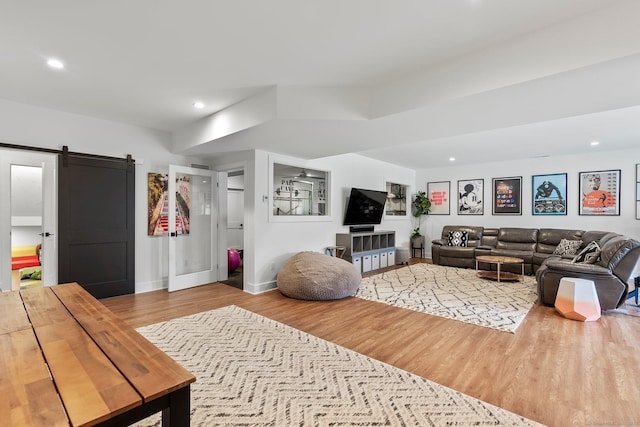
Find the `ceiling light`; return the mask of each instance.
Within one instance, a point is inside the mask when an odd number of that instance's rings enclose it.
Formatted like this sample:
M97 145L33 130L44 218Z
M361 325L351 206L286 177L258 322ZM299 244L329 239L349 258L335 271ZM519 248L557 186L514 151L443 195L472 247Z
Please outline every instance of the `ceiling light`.
M589 144L592 146L597 146L601 143L598 141L593 141Z
M47 61L47 65L51 67L52 68L59 69L63 69L64 67L64 62L63 64L60 60L53 58L52 58Z
M450 157L449 160L450 162L454 162L456 160L455 157Z
M194 102L193 107L197 109L201 109L205 107L205 104L203 102L197 101L198 102Z

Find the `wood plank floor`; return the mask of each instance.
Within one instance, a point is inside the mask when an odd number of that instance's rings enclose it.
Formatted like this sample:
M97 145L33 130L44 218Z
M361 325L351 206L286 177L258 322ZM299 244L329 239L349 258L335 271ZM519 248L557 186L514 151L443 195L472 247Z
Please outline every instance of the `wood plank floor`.
M133 326L137 327L233 304L416 374L464 393L550 426L640 425L640 378L635 376L640 368L640 317L609 311L596 322L577 322L560 317L553 308L536 304L515 334L499 331L354 298L332 301L305 301L290 299L275 291L254 296L227 285L216 283L173 293L161 291L102 300L104 304Z

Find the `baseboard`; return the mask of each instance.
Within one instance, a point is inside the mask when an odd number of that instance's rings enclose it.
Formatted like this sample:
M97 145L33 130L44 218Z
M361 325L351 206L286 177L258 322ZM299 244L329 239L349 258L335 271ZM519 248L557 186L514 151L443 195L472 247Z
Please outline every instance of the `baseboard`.
M135 292L136 294L149 292L168 288L168 283L166 279L162 279L160 280L138 283L135 284Z
M276 289L277 289L277 281L271 281L269 282L254 284L246 283L242 289L246 292L255 295Z

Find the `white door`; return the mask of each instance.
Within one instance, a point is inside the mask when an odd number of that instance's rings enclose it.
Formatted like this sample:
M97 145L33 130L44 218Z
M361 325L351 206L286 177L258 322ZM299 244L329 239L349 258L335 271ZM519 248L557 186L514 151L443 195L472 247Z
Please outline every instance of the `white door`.
M168 194L169 218L169 267L168 290L174 291L218 281L219 234L217 230L218 219L219 199L217 188L218 174L213 171L174 165L170 165L169 170Z
M57 284L57 187L56 170L57 156L53 154L39 153L21 150L0 149L1 156L0 165L0 199L9 202L0 204L0 278L0 290L5 291L22 287L49 286ZM16 261L15 270L12 265L12 248L16 249L16 256L19 248L29 248L41 244L36 262L30 263L39 265L21 268Z

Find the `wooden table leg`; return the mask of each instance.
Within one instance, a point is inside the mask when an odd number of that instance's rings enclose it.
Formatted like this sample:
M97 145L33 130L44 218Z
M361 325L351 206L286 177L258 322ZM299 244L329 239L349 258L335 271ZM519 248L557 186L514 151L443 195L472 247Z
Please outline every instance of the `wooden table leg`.
M162 411L162 427L186 427L190 426L190 384L169 394L169 406Z

